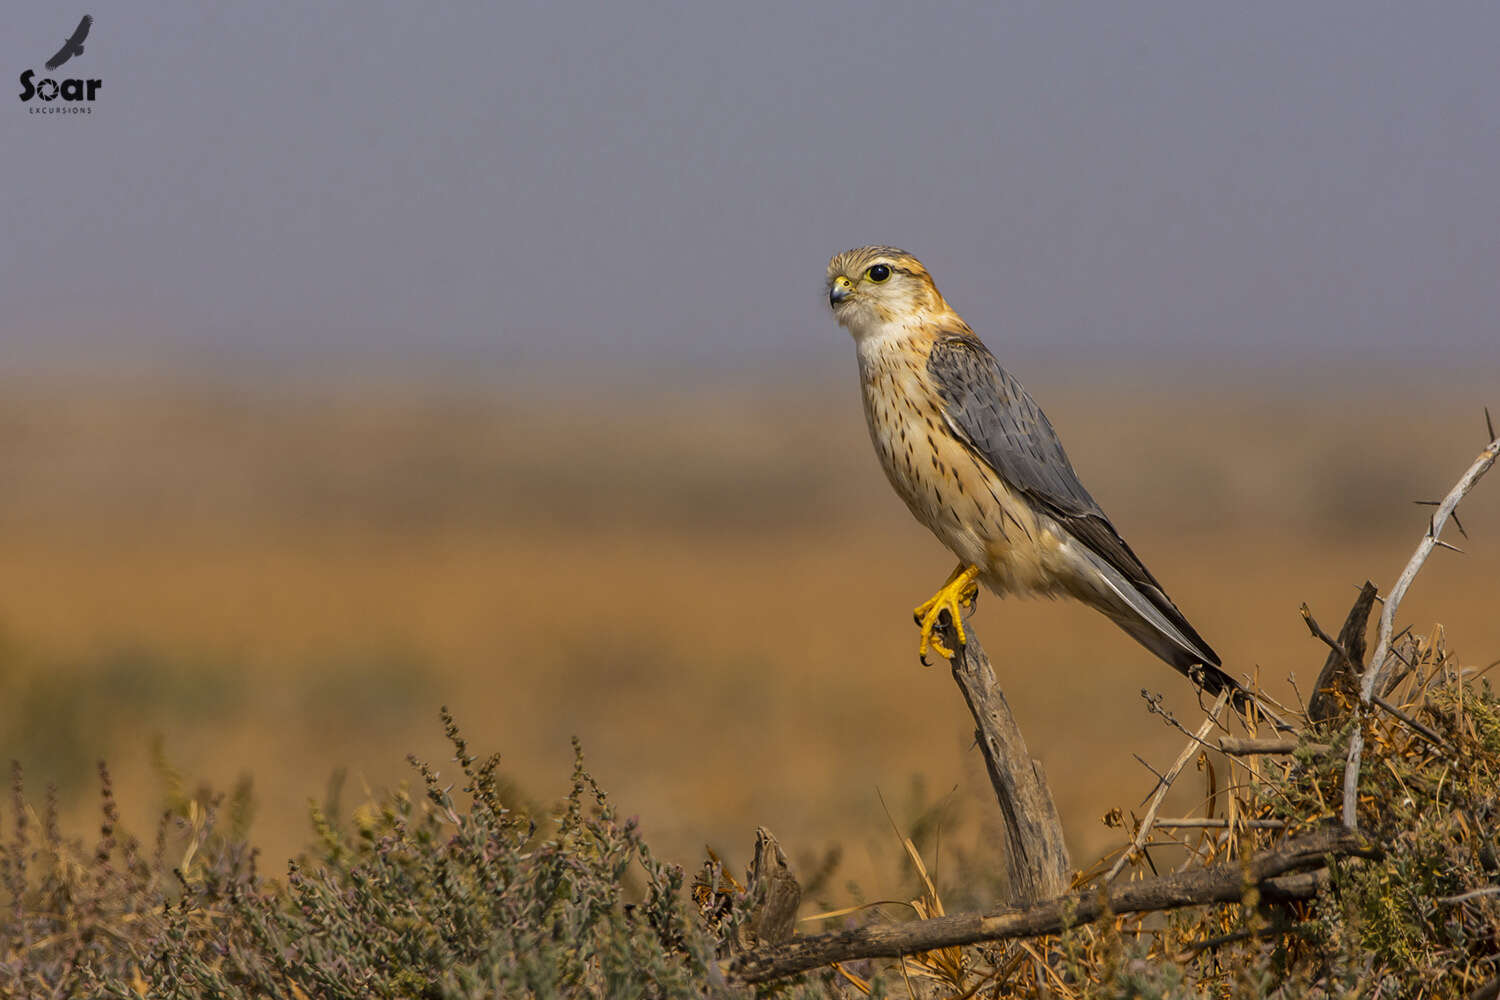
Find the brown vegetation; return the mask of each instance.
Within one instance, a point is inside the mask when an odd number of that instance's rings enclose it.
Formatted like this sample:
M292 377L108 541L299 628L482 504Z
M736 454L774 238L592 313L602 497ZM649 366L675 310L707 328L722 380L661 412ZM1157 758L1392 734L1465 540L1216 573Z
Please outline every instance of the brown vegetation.
M306 803L341 765L375 787L401 780L400 749L442 758L429 722L435 704L453 703L521 784L550 787L568 770L570 734L582 737L600 778L668 856L688 863L707 839L732 858L757 823L804 850L839 842L846 848L830 897L852 876L877 896L897 864L875 789L883 790L901 826L943 824L944 853L978 843L995 831L984 771L944 671L917 666L908 610L945 575L950 560L892 498L870 454L851 383L823 393L748 389L662 396L396 386L308 385L259 391L217 383L10 384L0 403L1 674L3 751L70 796L87 790L97 756L112 761L123 801L143 810L155 799L151 735L163 734L165 759L225 786L248 767L256 780L257 840L274 858L302 844ZM1405 560L1426 513L1409 503L1441 487L1478 444L1474 397L1403 399L1403 422L1389 426L1389 395L1269 398L1263 387L1143 391L1146 387L1050 389L1033 377L1086 482L1229 667L1290 700L1289 673L1310 687L1326 654L1296 614L1301 602L1335 622L1364 578L1386 579ZM1185 685L1099 618L1074 606L984 600L976 618L1034 754L1044 762L1077 857L1092 856L1121 841L1097 817L1134 806L1144 772L1130 752L1163 767L1181 746L1177 735L1139 707L1138 690L1162 691L1179 711L1193 705ZM1478 528L1467 556L1439 552L1404 608L1408 621L1444 621L1474 663L1500 657L1494 532ZM1463 509L1466 525L1500 524L1494 489Z

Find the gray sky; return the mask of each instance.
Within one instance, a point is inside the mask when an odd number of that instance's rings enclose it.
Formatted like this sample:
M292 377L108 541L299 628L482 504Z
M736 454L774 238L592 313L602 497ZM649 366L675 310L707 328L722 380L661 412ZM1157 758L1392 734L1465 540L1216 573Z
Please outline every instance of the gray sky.
M903 245L927 261L944 291L1004 360L1092 351L1099 363L1231 360L1239 365L1329 360L1350 349L1366 364L1434 357L1482 368L1500 361L1500 4L1210 3L1012 3L969 7L871 1L843 4L142 3L63 9L54 4L10 4L0 36L0 65L11 75L11 97L0 108L0 367L23 367L57 353L105 363L257 358L275 363L418 365L460 361L522 372L583 358L614 369L669 370L685 361L726 371L845 361L846 335L832 324L822 298L822 267L832 253L868 241ZM39 116L20 102L18 74L97 77L105 82L92 116ZM51 74L42 67L81 16L97 17L84 54Z

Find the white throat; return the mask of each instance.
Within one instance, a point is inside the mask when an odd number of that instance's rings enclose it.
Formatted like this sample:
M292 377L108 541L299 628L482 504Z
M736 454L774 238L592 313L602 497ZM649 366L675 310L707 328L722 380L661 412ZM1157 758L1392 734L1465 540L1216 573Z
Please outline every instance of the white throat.
M916 316L885 320L871 316L866 318L867 322L849 325L848 329L854 338L861 369L876 363L893 352L905 353L912 341L925 328L925 324Z

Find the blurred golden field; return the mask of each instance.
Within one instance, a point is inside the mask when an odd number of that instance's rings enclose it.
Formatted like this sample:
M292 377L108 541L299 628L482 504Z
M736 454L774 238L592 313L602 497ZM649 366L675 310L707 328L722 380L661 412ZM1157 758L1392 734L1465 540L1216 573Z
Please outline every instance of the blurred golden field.
M694 865L706 841L740 864L760 823L805 858L842 843L842 872L876 896L886 893L899 856L877 793L902 825L944 801L953 837L986 852L993 808L964 708L945 668L921 668L909 609L943 581L952 559L911 519L884 482L867 441L852 373L788 386L747 380L694 390L315 379L259 386L216 378L9 378L0 403L0 751L23 762L32 788L55 781L72 816L90 816L94 759L109 759L130 817L142 825L161 801L152 740L186 777L224 787L250 773L259 810L252 833L273 868L307 839L306 805L347 767L346 799L406 779L406 752L445 762L437 706L450 705L475 749L500 751L517 786L548 794L564 785L575 734L602 784L672 859ZM1313 377L1270 385L1132 374L1110 385L1062 384L1061 367L1021 373L1051 414L1085 482L1229 668L1294 701L1289 675L1308 689L1324 656L1296 613L1302 601L1334 632L1364 578L1388 587L1418 541L1427 515L1410 501L1443 495L1481 445L1486 387L1399 387L1335 394ZM1183 740L1142 708L1140 688L1162 691L1182 713L1194 705L1187 684L1095 613L1075 606L984 598L974 619L1035 753L1045 764L1080 864L1116 840L1098 821L1109 808L1137 809L1151 778L1131 753L1162 765ZM1441 621L1466 664L1500 659L1500 483L1484 482L1462 509L1467 554L1436 553L1402 608L1420 632Z

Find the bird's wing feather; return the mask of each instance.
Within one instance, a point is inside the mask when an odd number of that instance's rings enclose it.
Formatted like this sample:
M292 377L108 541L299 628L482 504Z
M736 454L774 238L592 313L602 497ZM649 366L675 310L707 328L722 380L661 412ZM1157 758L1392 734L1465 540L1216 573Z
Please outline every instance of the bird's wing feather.
M86 38L89 33L93 19L91 15L84 15L75 31L68 41L69 47L76 46L82 43Z
M940 338L929 356L928 370L936 379L949 416L967 440L1013 484L1046 500L1051 505L1070 514L1102 514L1100 508L1078 479L1051 424L1038 405L1011 374L1003 369L983 344L969 336L953 335Z
M973 336L949 335L938 339L926 365L942 397L945 420L965 444L1006 482L1058 522L1077 541L1116 572L1152 605L1141 612L1154 619L1153 608L1195 649L1184 650L1217 667L1220 661L1121 537L1078 478L1050 421L1016 378L1000 366L988 349Z

